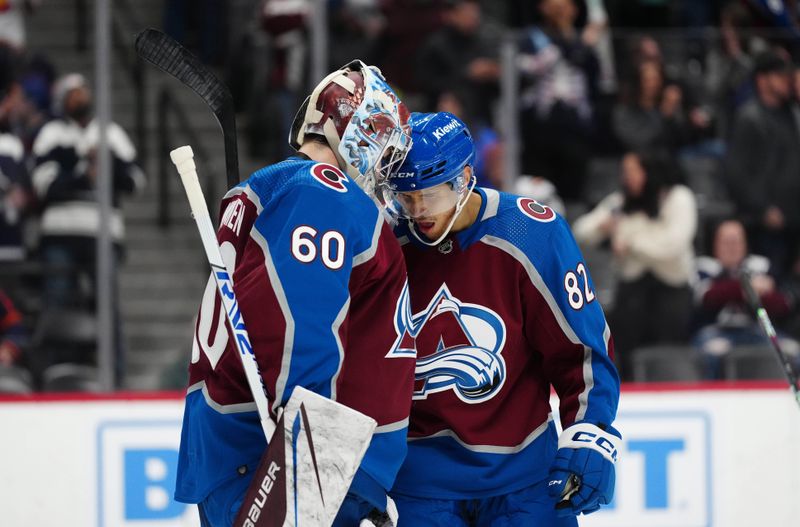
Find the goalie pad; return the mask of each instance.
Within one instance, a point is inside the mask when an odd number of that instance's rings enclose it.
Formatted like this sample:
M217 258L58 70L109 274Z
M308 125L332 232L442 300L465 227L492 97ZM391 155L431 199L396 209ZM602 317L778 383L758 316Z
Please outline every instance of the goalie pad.
M342 503L369 444L377 423L371 418L352 409L300 387L295 387L247 491L234 524L235 527L297 527L331 525Z

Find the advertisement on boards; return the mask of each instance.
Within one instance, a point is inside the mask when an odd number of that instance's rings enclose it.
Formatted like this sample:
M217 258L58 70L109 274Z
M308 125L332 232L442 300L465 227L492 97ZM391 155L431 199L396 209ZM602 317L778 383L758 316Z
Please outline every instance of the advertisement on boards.
M578 519L581 527L750 527L754 525L796 525L800 510L800 413L786 389L734 390L672 390L623 390L616 426L623 434L614 502L601 511ZM157 399L0 401L0 468L0 524L14 526L55 524L106 527L198 527L197 508L173 501L183 403L179 395Z

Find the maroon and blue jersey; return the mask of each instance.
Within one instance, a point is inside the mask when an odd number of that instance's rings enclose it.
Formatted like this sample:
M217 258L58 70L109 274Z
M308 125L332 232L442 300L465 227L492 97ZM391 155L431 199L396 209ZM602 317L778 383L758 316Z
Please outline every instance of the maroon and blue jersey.
M545 479L557 448L557 433L549 402L552 385L560 399L560 418L563 428L580 420L610 424L615 417L619 394L619 380L612 358L612 338L583 259L566 222L549 208L530 199L478 188L483 203L475 224L453 235L434 248L419 243L403 224L396 229L406 259L411 307L397 318L398 329L416 338L417 358L407 457L399 473L393 491L403 495L443 499L475 499L514 492ZM414 350L399 341L392 354L412 356Z
M228 268L233 268L234 289L267 392L272 415L287 402L295 386L302 386L374 418L379 423L353 485L369 492L390 488L404 456L414 370L413 357L389 355L399 336L394 323L407 280L400 246L372 200L337 168L298 156L257 171L250 178L227 193L222 202L217 237ZM194 339L179 458L176 499L197 504L216 488L244 472L251 473L256 468L266 444L254 403L214 282L210 279L199 311Z

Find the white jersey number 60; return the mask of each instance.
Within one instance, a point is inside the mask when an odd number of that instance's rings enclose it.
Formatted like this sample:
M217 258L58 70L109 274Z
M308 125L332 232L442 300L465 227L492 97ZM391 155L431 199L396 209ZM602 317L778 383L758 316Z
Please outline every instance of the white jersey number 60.
M317 258L318 253L324 265L330 269L337 270L343 266L345 253L345 240L341 233L332 230L326 232L321 236L318 247L316 240L318 231L310 226L302 225L293 229L291 240L291 251L294 258L303 263L311 263Z

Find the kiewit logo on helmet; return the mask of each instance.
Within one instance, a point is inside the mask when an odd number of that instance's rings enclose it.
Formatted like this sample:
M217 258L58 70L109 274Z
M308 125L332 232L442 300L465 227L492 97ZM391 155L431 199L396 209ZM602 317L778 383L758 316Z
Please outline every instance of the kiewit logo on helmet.
M439 140L444 136L450 132L458 128L459 126L459 122L453 118L450 123L446 125L439 127L432 132L435 138Z

